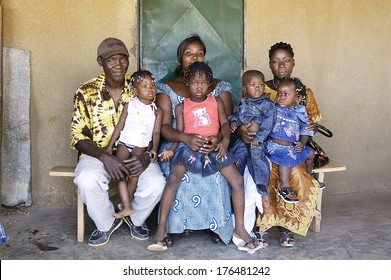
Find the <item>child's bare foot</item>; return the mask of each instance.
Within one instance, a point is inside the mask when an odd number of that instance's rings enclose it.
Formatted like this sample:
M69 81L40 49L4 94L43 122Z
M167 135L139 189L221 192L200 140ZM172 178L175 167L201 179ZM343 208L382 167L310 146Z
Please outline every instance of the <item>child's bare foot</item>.
M130 216L134 212L132 208L129 206L123 206L125 207L118 212L113 214L113 217L118 218L122 218L126 216Z

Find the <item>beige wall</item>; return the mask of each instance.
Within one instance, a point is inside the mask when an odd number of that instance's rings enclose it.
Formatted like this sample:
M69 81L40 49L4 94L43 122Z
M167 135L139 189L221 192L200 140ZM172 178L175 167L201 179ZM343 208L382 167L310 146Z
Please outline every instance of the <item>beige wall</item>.
M340 193L370 190L381 192L388 189L388 183L391 179L390 165L391 151L388 147L391 132L387 128L390 121L390 83L391 66L388 52L391 43L390 24L391 5L388 1L328 0L275 0L271 1L245 0L245 46L246 69L257 68L264 72L267 78L271 78L267 58L269 46L279 41L290 42L294 48L296 60L294 75L299 77L313 89L323 115L322 123L332 129L335 136L330 139L317 135L318 140L333 159L343 162L347 165L348 171L326 175L327 193ZM101 70L96 63L96 47L103 38L111 36L122 38L131 50L131 72L136 69L137 49L137 0L73 0L65 1L35 0L2 0L3 10L3 47L31 50L31 106L33 197L33 204L74 203L74 195L71 179L48 177L48 170L55 165L70 165L75 163L77 153L69 149L69 128L73 94L79 84L97 75Z

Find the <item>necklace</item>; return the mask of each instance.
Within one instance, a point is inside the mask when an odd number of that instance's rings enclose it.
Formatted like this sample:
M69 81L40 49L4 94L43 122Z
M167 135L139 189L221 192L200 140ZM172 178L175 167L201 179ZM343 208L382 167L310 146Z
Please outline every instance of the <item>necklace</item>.
M272 79L272 83L275 88L276 90L277 88L277 87L275 83L274 78Z

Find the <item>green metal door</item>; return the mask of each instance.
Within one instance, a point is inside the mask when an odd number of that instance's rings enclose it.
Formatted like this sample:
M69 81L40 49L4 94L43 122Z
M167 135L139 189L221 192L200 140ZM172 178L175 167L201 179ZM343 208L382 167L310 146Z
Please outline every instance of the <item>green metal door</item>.
M213 71L215 77L230 82L232 86L232 93L235 105L241 94L241 82L240 78L243 67L243 0L140 0L140 67L151 71L159 81L165 81L171 79L175 68L178 64L176 57L177 47L181 41L189 35L195 33L199 34L204 41L207 49L206 60Z

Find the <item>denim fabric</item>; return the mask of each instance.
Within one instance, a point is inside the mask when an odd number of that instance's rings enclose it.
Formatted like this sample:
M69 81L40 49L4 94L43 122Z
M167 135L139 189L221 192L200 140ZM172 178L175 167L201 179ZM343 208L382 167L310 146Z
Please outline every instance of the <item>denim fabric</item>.
M243 173L246 165L247 164L250 173L257 187L257 191L262 195L267 195L267 187L269 182L270 172L269 162L265 154L265 141L272 129L276 118L276 108L274 103L263 95L262 97L256 99L246 98L241 99L235 113L229 117L229 121L231 122L235 121L238 127L244 124L247 124L253 120L260 125L260 129L253 138L259 142L259 146L249 146L240 141L235 143L232 148L231 151L239 160L237 165L239 170Z
M9 240L9 236L6 234L5 230L2 225L0 221L0 244L2 244L8 241Z
M270 100L263 96L257 99L245 98L241 99L238 105L234 114L229 117L229 122L235 121L238 127L244 124L247 124L253 120L260 125L260 129L254 138L260 142L260 143L264 143L272 129L276 118L276 108L274 103Z

